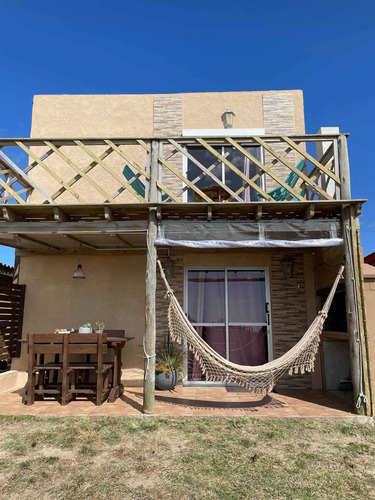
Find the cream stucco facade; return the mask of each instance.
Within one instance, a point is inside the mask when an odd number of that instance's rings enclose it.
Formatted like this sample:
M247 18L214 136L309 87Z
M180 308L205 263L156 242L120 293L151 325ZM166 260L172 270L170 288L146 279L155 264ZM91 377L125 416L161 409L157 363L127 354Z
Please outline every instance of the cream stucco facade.
M103 321L108 329L125 329L126 335L134 338L123 351L123 382L127 385L141 385L143 381L143 355L142 340L145 324L145 278L146 252L117 255L28 255L20 257L19 270L19 282L26 285L23 337L32 332L47 333L57 328L76 328L87 322ZM286 346L290 346L301 336L316 314L315 282L311 277L314 272L314 251L307 249L299 252L276 252L271 250L177 251L172 252L173 259L180 261L183 268L193 266L232 266L263 267L268 269L270 293L272 325L272 357L277 358ZM295 377L282 384L292 387L322 388L320 362L318 358L315 374ZM284 283L279 262L286 254L296 259L294 278ZM158 317L166 318L167 306L164 286L159 281L157 294L163 299L157 301ZM182 274L177 272L170 282L182 303L183 299L184 278ZM27 369L26 346L22 346L21 358L13 359L12 369L22 371ZM79 261L86 273L86 280L75 280L71 277ZM157 337L164 340L166 333L163 320L157 323ZM284 305L284 295L290 297L288 303ZM161 252L160 257L163 262L165 252Z
M235 113L234 127L238 129L263 129L266 134L280 134L289 135L305 133L303 99L302 91L299 90L252 92L229 92L133 95L39 95L34 97L31 134L31 138L98 138L117 138L180 137L186 129L196 129L223 130L222 115L228 108ZM51 197L62 186L38 164L28 175ZM100 164L90 171L90 177L111 196L118 188L119 184ZM44 160L45 164L60 176L63 181L68 182L77 174L65 161L54 154ZM83 178L74 184L74 188L87 203L102 203L107 199ZM80 169L84 169L92 162L92 158L84 151L77 146L64 146L60 150ZM120 147L130 158L144 169L147 162L147 153L141 145L127 146ZM112 151L105 159L105 164L120 176L127 161ZM132 194L125 189L115 200L124 203L138 201ZM73 203L77 201L72 194L66 191L58 199L58 203ZM181 154L177 153L172 158L173 164L182 174L183 166ZM31 203L43 203L43 196L35 190L30 197ZM47 146L34 146L33 150L39 157L49 150ZM91 146L90 149L98 156L106 151L106 146ZM282 178L289 174L282 165L274 168L276 172L280 171ZM170 187L169 172L163 171L162 179ZM167 145L161 153L170 158L171 151ZM183 184L174 176L172 183L180 188ZM295 161L295 153L290 153L288 157L291 161ZM271 178L269 188L273 187Z
M31 134L32 138L47 137L150 137L154 136L154 99L172 97L182 99L182 129L223 129L221 114L229 108L235 113L234 127L239 128L266 128L263 100L264 96L286 96L292 100L293 126L295 134L305 134L303 95L301 90L280 91L207 92L199 93L151 94L117 95L38 95L34 96Z

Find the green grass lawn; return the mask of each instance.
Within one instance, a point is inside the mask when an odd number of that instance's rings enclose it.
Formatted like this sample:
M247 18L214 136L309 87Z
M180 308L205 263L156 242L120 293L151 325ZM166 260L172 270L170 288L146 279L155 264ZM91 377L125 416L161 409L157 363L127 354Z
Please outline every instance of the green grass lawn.
M248 417L224 418L203 418L98 417L77 418L65 417L48 418L0 416L0 499L7 499L154 499L320 499L350 499L375 498L375 428L367 425L350 424L337 421L298 419L259 419Z

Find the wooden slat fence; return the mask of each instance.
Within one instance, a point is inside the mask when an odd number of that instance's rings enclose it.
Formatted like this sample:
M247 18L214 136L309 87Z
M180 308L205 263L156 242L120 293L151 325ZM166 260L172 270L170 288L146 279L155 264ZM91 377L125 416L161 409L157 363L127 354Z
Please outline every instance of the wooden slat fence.
M209 203L217 201L216 194L220 192L220 202L265 201L269 202L280 201L275 199L272 190L279 187L284 190L283 201L329 200L340 199L342 181L339 162L340 137L346 139L344 135L333 134L328 136L324 135L284 136L208 137L144 138L0 139L0 204L14 203L18 204L121 203L145 203L149 201L149 184L151 177L156 181L159 202L177 202L182 203L191 200ZM151 144L154 140L159 143L157 162L151 160ZM311 143L316 147L320 142L325 153L319 159L312 152ZM193 154L194 148L200 148L206 159L204 164ZM23 154L25 165L18 165L14 159ZM297 161L304 159L305 167L302 171L296 167ZM290 184L287 176L294 175L296 182ZM158 168L157 175L151 176L151 168ZM247 199L249 191L257 199ZM188 168L197 173L193 176L187 172ZM254 148L263 154L254 155Z
M24 310L25 290L26 285L21 285L4 282L0 282L0 360L5 360L9 361L13 358L20 356L20 344L17 340L22 338L23 314Z

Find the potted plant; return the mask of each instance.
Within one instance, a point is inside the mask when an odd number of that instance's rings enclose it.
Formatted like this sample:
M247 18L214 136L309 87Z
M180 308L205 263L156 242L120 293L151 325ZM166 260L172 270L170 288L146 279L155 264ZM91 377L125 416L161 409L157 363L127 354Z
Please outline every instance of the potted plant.
M156 354L155 381L156 387L161 390L173 390L179 379L184 376L184 367L183 367L185 356L182 350L171 344L168 336L167 345L157 350Z
M103 333L105 326L104 322L99 322L98 320L95 324L94 334L95 333Z
M85 324L79 327L79 333L85 333L83 334L92 333L92 328L91 323L85 323Z

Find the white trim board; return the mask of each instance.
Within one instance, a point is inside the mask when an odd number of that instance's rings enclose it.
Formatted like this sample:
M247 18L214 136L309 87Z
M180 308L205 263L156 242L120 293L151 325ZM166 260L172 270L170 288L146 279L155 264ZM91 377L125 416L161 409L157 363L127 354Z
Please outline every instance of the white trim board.
M235 137L258 136L265 135L265 129L258 128L250 129L224 129L186 129L182 131L182 136L185 137Z

